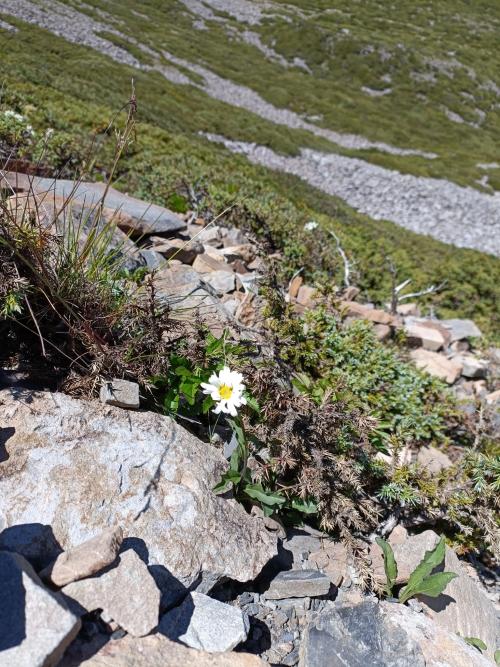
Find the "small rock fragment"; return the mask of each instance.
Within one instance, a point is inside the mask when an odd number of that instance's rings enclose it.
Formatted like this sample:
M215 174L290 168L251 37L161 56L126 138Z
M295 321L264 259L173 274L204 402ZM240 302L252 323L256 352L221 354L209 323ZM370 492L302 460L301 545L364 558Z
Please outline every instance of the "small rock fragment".
M462 365L462 375L465 377L475 379L484 378L487 376L488 368L488 363L484 360L478 359L472 355L465 354L457 356L453 358Z
M482 336L482 333L472 320L464 319L450 319L446 320L441 320L441 324L449 330L451 335L451 342L468 338L478 338Z
M324 574L316 570L308 569L310 570L292 570L281 572L273 579L268 590L264 593L267 600L277 600L286 598L307 597L315 597L327 595L329 593L331 583L329 578Z
M159 631L170 639L181 642L192 648L203 650L211 653L229 651L247 639L249 627L248 618L236 607L228 605L197 592L193 592L188 595L180 606L166 613L162 618L159 625Z
M123 532L120 526L106 529L100 534L76 547L60 554L53 564L41 572L40 577L55 585L61 587L72 582L91 576L113 563L117 556L123 539Z
M223 271L231 273L234 271L231 266L223 261L219 261L206 253L202 253L204 254L197 255L193 263L193 269L199 273L203 274L212 272L217 271Z
M138 383L116 378L110 381L104 381L101 387L100 394L100 401L105 404L128 409L138 409L140 406L139 387Z
M214 289L220 294L224 294L232 292L235 290L235 274L224 271L217 270L210 273L203 274L202 280Z
M452 463L448 456L443 452L436 448L431 446L423 446L418 449L416 461L420 465L433 475L439 474L443 470L452 466Z

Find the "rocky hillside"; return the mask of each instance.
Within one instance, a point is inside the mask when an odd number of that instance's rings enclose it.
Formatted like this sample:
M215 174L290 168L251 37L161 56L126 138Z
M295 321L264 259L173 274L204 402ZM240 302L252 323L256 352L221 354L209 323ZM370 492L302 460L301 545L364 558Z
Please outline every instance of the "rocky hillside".
M477 667L500 664L499 562L500 554L500 267L494 139L498 116L495 27L500 15L492 2L385 6L375 2L184 1L0 1L0 41L3 83L0 99L0 586L0 664L9 667L275 666Z

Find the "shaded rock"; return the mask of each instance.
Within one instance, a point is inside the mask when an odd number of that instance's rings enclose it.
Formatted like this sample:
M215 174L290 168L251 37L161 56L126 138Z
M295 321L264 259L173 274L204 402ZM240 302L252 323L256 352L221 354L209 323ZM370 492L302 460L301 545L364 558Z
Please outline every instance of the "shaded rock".
M488 372L488 362L484 360L478 359L472 355L462 354L463 355L458 355L453 359L462 365L462 375L465 377L474 379L486 377Z
M348 555L347 550L344 544L329 542L323 544L322 548L310 554L308 562L316 567L324 573L335 586L339 587L348 576Z
M59 587L83 578L91 576L114 562L118 554L123 538L123 532L121 527L112 527L104 530L97 536L70 550L59 555L53 564L40 573L40 577Z
M217 270L203 275L202 281L208 284L220 294L228 293L234 291L235 287L235 274Z
M482 333L477 326L472 320L464 319L449 319L447 320L441 320L441 324L450 331L451 337L451 342L468 338L482 337Z
M46 555L52 561L60 552L77 546L110 525L122 525L125 534L148 561L156 581L162 590L164 604L172 603L192 584L214 585L222 576L244 581L255 578L268 560L276 554L276 538L267 532L262 522L248 515L237 502L216 496L212 491L228 464L218 451L195 437L170 418L147 412L124 411L92 401L77 400L58 393L23 393L23 400L17 400L14 392L5 390L0 393L0 426L8 426L12 434L4 443L8 458L0 464L0 518L8 528L17 524L50 524L59 548ZM38 543L31 540L32 556Z
M375 324L373 328L376 337L379 341L383 341L388 340L391 336L392 331L390 326L383 324Z
M232 652L217 654L212 654L188 648L180 644L173 642L161 635L157 634L139 639L127 636L117 640L111 641L103 647L92 657L82 663L82 667L263 667L265 663L255 656L244 653L236 653Z
M128 633L134 636L143 636L149 633L157 626L159 618L160 592L148 570L146 565L133 550L130 549L121 554L117 565L98 576L76 581L65 586L62 591L66 597L77 602L86 613L99 609Z
M452 462L446 454L437 448L430 446L423 446L418 449L416 460L417 463L429 471L433 475L438 474L443 470L452 466Z
M140 406L139 385L137 383L115 378L111 381L104 381L100 390L100 401L105 404L128 409L138 409Z
M37 576L31 566L22 556L7 552L0 552L0 664L4 667L50 667L57 664L65 649L69 645L80 629L80 619L70 612L62 596L48 591Z
M254 259L255 255L254 247L250 244L239 244L241 245L229 246L225 246L221 251L222 256L226 259L227 262L233 262L239 259L246 263L250 263Z
M167 261L163 255L156 251L151 249L141 249L140 252L141 256L144 258L146 265L151 271L156 270L163 267L167 264Z
M420 348L411 351L410 356L418 368L427 372L431 375L445 381L449 384L453 384L457 380L461 373L462 367L460 363L454 359L448 359L442 355L432 351Z
M429 619L405 606L396 603L367 601L353 606L332 607L321 612L306 628L300 650L300 667L409 667L488 667L489 661L455 634L450 633L436 625Z
M426 326L422 324L413 323L405 325L405 330L410 344L423 346L422 347L427 350L437 351L445 345L445 338L441 332L434 328Z
M203 650L211 653L229 651L247 639L249 627L248 618L238 608L226 604L202 594L194 592L187 596L180 606L170 611L162 617L158 630L170 639L181 642L192 648Z
M305 597L314 597L327 595L330 590L330 579L318 570L292 570L280 572L271 582L269 589L265 593L266 599L275 600L286 598Z

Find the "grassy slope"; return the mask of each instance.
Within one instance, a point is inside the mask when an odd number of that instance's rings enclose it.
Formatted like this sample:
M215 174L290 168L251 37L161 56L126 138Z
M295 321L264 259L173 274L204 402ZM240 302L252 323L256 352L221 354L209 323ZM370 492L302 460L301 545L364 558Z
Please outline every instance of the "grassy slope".
M372 298L382 301L388 297L389 275L384 269L387 254L393 258L400 269L401 279L412 276L417 289L447 277L450 288L437 299L444 314L455 312L476 318L486 330L497 330L500 275L500 261L473 251L455 249L428 238L418 236L388 223L373 223L333 198L316 191L292 177L271 173L247 164L245 160L206 143L195 134L199 130L214 131L244 139L258 139L278 150L293 151L298 146L316 142L308 134L272 125L247 112L230 109L193 88L172 85L157 74L141 72L117 64L102 55L72 44L34 27L19 24L20 32L13 36L0 30L0 44L6 103L24 112L39 127L51 126L77 136L101 129L127 97L131 76L135 77L142 121L135 151L126 158L121 176L122 185L161 202L178 186L181 177L202 183L208 191L207 204L216 209L228 202L246 200L241 217L255 226L270 230L277 243L285 248L289 271L303 265L312 276L322 277L339 269L334 247L322 235L316 244L303 233L303 224L313 216L325 228L334 227L357 264L360 284Z

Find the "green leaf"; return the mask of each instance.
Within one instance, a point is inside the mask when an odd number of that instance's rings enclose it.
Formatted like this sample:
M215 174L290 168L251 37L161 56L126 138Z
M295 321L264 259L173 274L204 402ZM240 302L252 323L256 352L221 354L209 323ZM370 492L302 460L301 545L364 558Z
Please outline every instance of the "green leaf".
M213 398L212 400L211 396L206 396L203 401L202 404L202 411L204 414L208 413L211 408L213 407L214 403Z
M305 514L313 514L317 513L318 509L317 505L314 501L310 500L304 500L297 498L293 498L290 504L290 507L295 510Z
M241 474L233 470L228 470L222 477L220 482L213 488L214 493L222 493L228 490L231 486L231 484L236 485L241 481Z
M499 649L495 651L494 656L495 661L497 665L500 665L500 649Z
M258 414L260 414L260 406L257 400L251 395L247 392L245 392L244 395L246 399L247 403L248 406L254 411Z
M425 595L431 597L438 597L452 580L458 576L456 573L448 572L443 572L441 573L436 573L427 577L411 591L410 597L417 595ZM404 593L406 589L403 589L400 594L400 602L405 602L408 598L408 592Z
M397 578L398 572L397 566L391 545L386 541L379 537L377 537L375 541L382 550L384 558L384 567L386 578L386 590L388 597L392 596L392 590Z
M243 492L249 497L262 503L269 506L282 505L286 500L283 495L277 493L264 490L261 484L246 484Z
M463 638L465 642L481 651L486 651L487 649L487 645L480 638L474 637L465 637Z
M445 541L443 536L442 536L434 549L430 551L426 551L422 560L410 576L407 586L402 590L407 592L411 591L418 587L422 582L424 578L431 574L431 573L436 567L442 563L445 555ZM409 599L413 593L406 598Z

